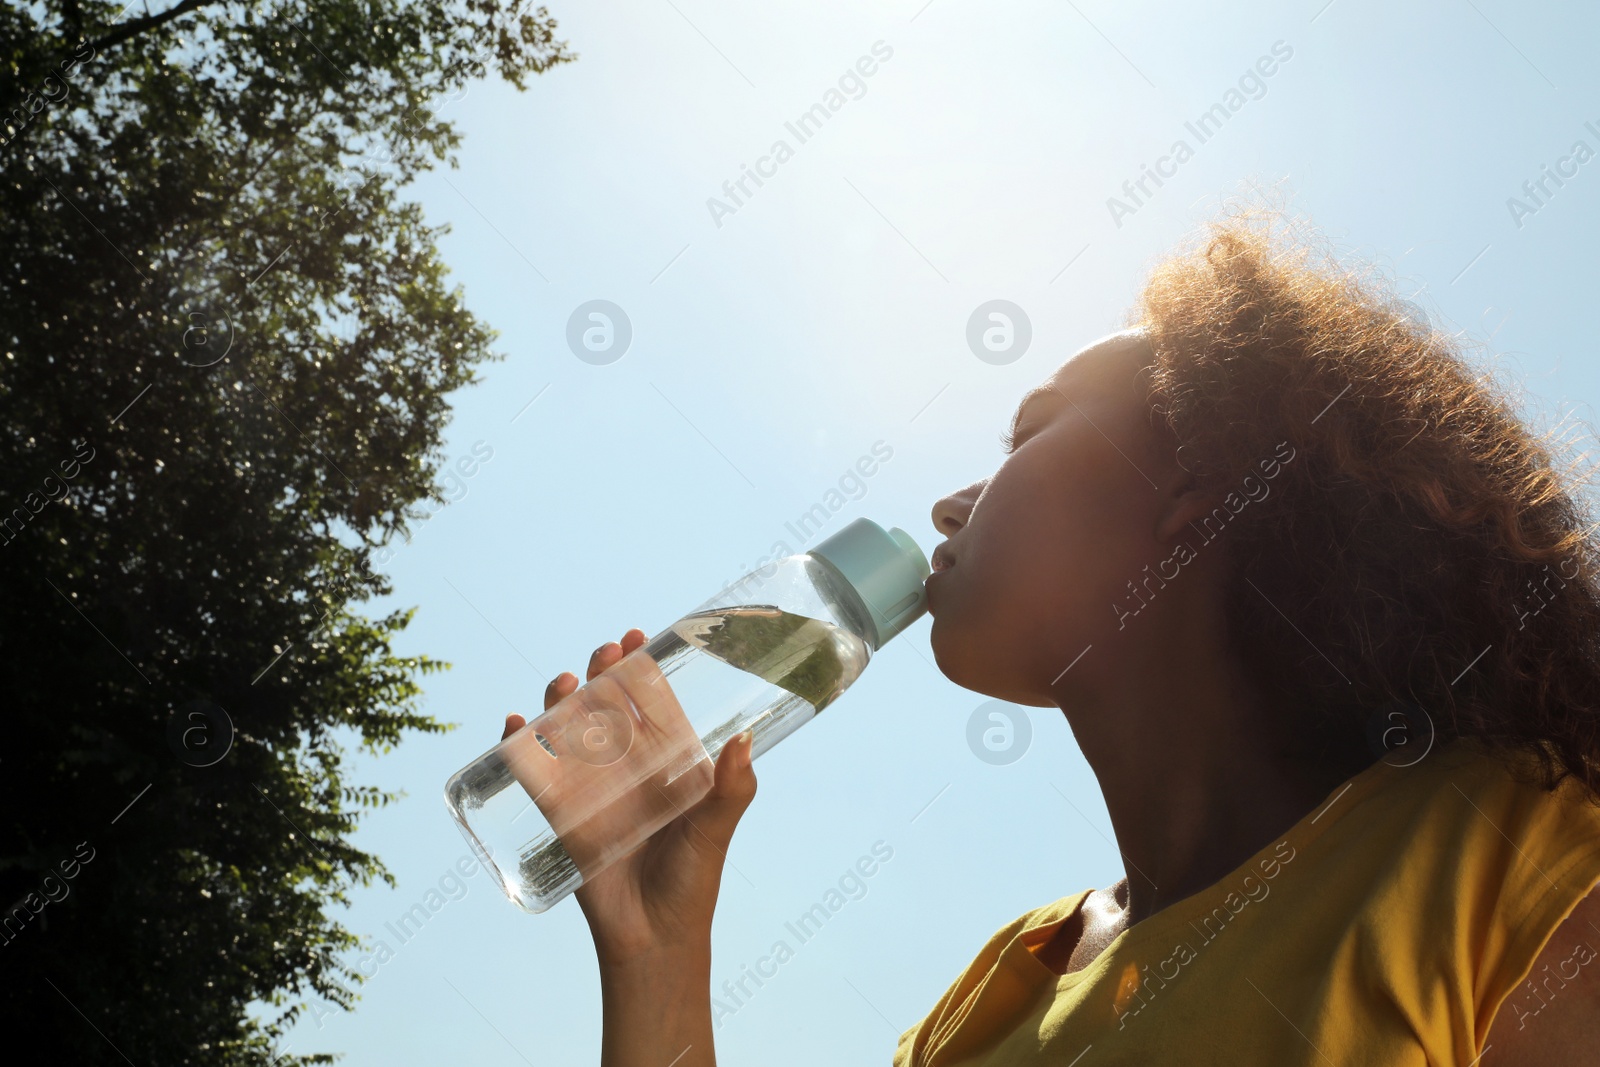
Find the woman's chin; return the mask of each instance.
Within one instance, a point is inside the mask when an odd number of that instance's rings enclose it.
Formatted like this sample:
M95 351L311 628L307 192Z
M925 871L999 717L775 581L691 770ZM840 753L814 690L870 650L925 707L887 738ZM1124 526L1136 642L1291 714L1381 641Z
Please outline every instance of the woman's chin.
M966 658L963 641L955 633L954 628L948 618L935 617L929 632L929 641L936 665L946 678L958 685L965 685L961 679L963 662Z
M949 621L948 616L943 620L936 618L930 631L929 641L936 665L945 677L958 686L985 695L996 685L994 656L986 653L981 643L962 633Z
M1041 692L1022 665L1009 665L1002 659L1002 650L984 646L983 642L963 635L946 620L943 624L935 618L929 639L935 662L942 674L956 685L983 696L1024 706L1039 707L1057 707L1057 703Z

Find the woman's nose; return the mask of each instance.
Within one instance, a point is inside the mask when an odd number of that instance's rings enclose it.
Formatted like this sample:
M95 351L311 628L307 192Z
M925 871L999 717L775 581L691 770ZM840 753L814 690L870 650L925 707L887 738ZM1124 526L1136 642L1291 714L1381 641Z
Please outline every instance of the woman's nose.
M936 530L948 537L953 535L965 526L976 501L986 485L987 479L983 479L942 498L933 505L931 515L933 524Z

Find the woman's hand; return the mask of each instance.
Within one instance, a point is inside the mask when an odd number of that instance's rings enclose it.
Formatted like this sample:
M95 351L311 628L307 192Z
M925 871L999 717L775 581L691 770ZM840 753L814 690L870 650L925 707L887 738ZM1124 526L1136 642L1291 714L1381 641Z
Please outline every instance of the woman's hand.
M715 1067L710 1000L710 929L727 850L736 825L756 793L756 781L750 762L749 732L728 741L717 759L709 792L626 857L607 866L575 892L592 932L599 962L604 1010L601 1067ZM646 638L640 629L631 629L617 642L598 647L587 666L589 681L644 645ZM546 711L579 688L576 676L567 671L550 682L543 699ZM504 737L527 725L522 715L508 715Z
M728 742L717 760L709 792L628 856L611 864L578 889L576 896L590 926L602 967L627 963L648 956L709 952L709 932L728 846L739 819L755 795L756 782L749 758L749 732ZM589 661L586 680L591 680L645 644L644 632L632 628L619 642L608 642L597 649ZM545 690L544 703L546 711L579 688L577 677L568 671L556 677ZM507 717L504 737L525 726L526 719L514 714Z

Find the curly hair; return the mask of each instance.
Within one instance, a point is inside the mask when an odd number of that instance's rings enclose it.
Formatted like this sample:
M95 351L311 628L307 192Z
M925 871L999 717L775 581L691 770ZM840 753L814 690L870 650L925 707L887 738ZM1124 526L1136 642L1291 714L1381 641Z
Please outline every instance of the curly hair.
M1274 209L1229 210L1153 269L1132 314L1156 354L1150 375L1154 405L1180 441L1179 461L1202 489L1236 489L1281 440L1296 450L1275 476L1270 494L1226 526L1230 566L1226 608L1230 635L1241 656L1280 705L1305 710L1289 720L1300 740L1369 737L1374 716L1397 706L1425 710L1439 740L1473 736L1502 754L1528 753L1545 789L1574 775L1600 803L1600 559L1580 487L1579 458L1557 466L1553 432L1537 435L1515 414L1509 393L1488 370L1468 364L1460 341L1436 328L1374 267L1342 263L1323 238Z

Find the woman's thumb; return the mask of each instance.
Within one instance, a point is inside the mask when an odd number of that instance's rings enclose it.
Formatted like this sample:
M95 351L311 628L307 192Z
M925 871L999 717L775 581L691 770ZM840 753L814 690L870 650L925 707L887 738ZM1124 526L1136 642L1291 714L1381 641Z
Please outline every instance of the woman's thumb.
M692 835L691 839L701 846L714 846L724 857L738 822L756 794L757 784L751 761L752 734L748 730L725 743L715 765L713 783L709 793L686 813L701 833Z

